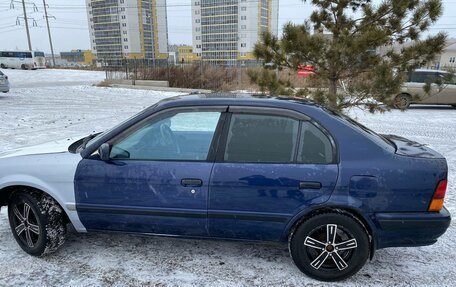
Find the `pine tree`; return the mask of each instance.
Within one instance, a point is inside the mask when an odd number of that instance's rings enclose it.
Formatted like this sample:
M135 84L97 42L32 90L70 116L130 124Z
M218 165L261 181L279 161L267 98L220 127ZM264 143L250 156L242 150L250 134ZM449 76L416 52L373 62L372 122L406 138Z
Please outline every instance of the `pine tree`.
M388 109L394 105L394 96L399 93L407 73L432 61L445 47L446 33L424 36L432 25L439 19L443 12L442 1L438 0L384 0L377 5L368 0L303 0L303 2L311 2L315 8L309 20L300 25L289 23L284 26L282 38L280 39L268 32L263 33L260 42L255 46L254 55L264 63L262 71L249 73L251 80L270 92L306 97L337 110L357 106L367 106L371 112L384 110L379 103L384 103ZM300 65L312 65L315 69L312 82L321 84L310 89L302 90L293 88L289 82L279 81L274 69L297 71ZM400 44L400 49L393 49L393 44Z

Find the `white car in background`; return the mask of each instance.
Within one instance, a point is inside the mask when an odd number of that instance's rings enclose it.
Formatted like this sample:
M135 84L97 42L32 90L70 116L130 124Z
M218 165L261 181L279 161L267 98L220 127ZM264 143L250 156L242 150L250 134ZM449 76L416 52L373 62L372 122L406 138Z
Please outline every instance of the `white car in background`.
M409 108L410 104L448 105L450 105L456 108L456 76L446 71L436 70L418 69L409 74L406 82L402 88L401 93L395 97L395 106L400 109L405 109ZM430 91L427 93L424 88L426 84L430 84Z
M10 88L10 85L8 80L8 76L6 76L1 70L0 72L0 92L6 93L9 92Z

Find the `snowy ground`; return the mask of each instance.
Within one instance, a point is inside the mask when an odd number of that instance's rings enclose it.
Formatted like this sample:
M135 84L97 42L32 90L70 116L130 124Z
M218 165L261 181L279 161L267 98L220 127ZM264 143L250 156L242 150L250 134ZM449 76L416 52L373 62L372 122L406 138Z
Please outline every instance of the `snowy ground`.
M17 246L9 229L6 209L2 208L0 215L0 286L24 285L31 286L84 286L88 285L105 286L316 286L324 285L308 278L299 272L290 259L287 247L282 245L213 241L203 241L115 234L70 234L66 244L56 253L46 258L34 258L27 255ZM103 78L103 73L66 71L7 71L13 86L11 93L0 97L0 152L21 146L44 142L53 139L84 134L105 129L163 98L176 95L172 93L132 90L100 88L80 84L81 82L90 83ZM454 246L456 227L453 223L447 233L433 246L417 248L398 248L381 250L377 252L373 261L368 263L357 275L335 286L455 286L456 250ZM449 187L445 204L452 213L456 214L456 110L444 108L426 108L420 107L404 112L394 111L390 113L373 115L357 112L353 113L359 121L378 132L398 134L428 144L447 157L450 169Z

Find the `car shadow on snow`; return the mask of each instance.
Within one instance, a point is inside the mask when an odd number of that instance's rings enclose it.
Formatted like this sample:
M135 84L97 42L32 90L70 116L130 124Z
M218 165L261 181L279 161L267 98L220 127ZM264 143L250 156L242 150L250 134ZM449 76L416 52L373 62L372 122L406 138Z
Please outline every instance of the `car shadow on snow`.
M232 283L247 285L254 280L261 285L277 285L318 283L300 272L293 263L286 244L272 243L262 243L216 240L207 240L187 239L117 233L82 233L70 232L66 243L56 254L49 256L49 260L57 260L61 262L66 262L73 268L80 266L93 269L90 273L100 276L108 270L115 271L124 280L140 280L136 283L144 283L144 273L155 278L162 278L164 282L180 285L171 274L183 272L195 279L191 282L198 285L204 281L204 285L218 285L220 278ZM406 249L394 249L394 252L381 250L377 251L373 261L367 263L363 269L353 277L344 281L344 284L364 285L366 280L374 280L378 282L386 282L384 276L409 282L414 278L406 272L407 262L398 264L397 258L409 258L413 260L414 256Z

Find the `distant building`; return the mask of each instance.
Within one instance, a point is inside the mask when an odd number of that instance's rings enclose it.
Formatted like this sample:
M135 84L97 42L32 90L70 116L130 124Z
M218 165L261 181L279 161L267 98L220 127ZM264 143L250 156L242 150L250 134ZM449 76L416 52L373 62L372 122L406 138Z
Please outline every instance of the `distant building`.
M168 38L167 23L166 0L86 0L87 11L89 23L91 44L92 50L96 57L98 62L104 65L121 65L125 59L142 59L151 64L159 62L166 62L168 58Z
M202 57L198 57L196 53L193 52L193 47L188 45L181 45L183 46L178 46L178 54L179 60L178 58L179 63L183 64L187 63L191 63L195 61L199 61L201 58Z
M177 52L171 52L170 50L168 57L168 63L172 65L176 65L178 61L177 56Z
M74 65L89 66L94 65L95 59L94 55L91 50L73 50L69 52L61 52L60 55L60 59L64 61L61 63L66 63L70 65Z
M454 44L447 46L443 52L440 57L439 65L441 69L448 69L452 70L456 69L456 43L452 43Z
M239 60L242 64L247 64L250 62L256 62L252 53L254 46L260 39L262 32L269 31L275 35L278 35L278 20L279 0L210 0L192 1L193 52L200 56L204 62L208 62L221 65L228 65L232 66L237 65Z
M456 69L456 39L451 38L446 40L446 45L441 54L437 55L434 60L430 61L426 66L420 67L421 68L437 70L439 69L446 70L451 70ZM390 46L385 46L378 49L377 48L377 52L381 55L385 55L392 48L396 52L400 52L401 49L408 47L414 44L413 40L402 44L397 43Z

